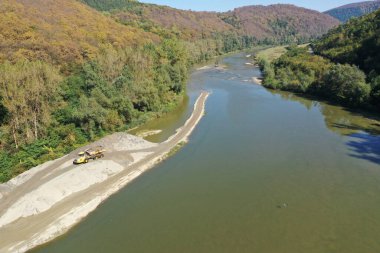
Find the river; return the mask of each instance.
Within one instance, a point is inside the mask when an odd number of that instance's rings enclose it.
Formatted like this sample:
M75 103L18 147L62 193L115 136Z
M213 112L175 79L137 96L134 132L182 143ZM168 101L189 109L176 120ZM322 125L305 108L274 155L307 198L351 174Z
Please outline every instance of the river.
M99 252L164 253L206 252L211 253L235 252L282 253L367 253L380 252L380 126L378 121L333 105L296 96L290 93L269 91L251 81L252 77L260 75L259 70L245 64L247 60L242 53L224 58L225 69L210 68L194 71L188 84L188 98L178 110L168 116L150 123L142 128L152 130L163 129L162 133L147 138L152 141L162 141L185 121L200 90L205 89L212 92L206 104L206 114L192 135L188 144L176 154L139 178L109 199L71 231L48 244L40 247L30 252L81 253Z

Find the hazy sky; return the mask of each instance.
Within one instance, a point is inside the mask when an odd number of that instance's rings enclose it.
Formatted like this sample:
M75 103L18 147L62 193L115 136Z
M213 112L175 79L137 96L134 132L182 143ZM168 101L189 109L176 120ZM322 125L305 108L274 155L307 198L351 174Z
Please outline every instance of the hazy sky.
M324 11L343 5L356 2L361 2L365 0L271 0L267 1L261 0L141 0L141 2L152 3L166 5L181 9L201 10L214 11L224 11L234 9L235 7L239 7L249 5L266 5L280 3L287 3L315 10Z

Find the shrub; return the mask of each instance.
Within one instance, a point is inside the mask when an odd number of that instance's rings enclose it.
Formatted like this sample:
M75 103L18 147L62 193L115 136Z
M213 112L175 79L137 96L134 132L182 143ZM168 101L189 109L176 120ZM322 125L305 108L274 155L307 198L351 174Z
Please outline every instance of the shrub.
M370 91L370 87L365 81L366 76L360 69L355 66L338 64L332 66L329 70L325 76L324 81L327 84L323 86L325 90L324 92L327 96L336 101L344 103L348 105L355 106L359 106L364 104L368 102L369 98Z

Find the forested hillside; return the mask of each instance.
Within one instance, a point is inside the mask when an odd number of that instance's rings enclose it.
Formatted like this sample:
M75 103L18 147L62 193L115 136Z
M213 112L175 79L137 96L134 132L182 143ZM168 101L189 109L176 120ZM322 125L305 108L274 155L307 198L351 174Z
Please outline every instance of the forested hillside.
M225 13L205 12L199 12L180 10L168 7L149 4L143 4L136 1L122 0L113 0L109 2L98 0L82 0L91 6L100 10L108 10L114 18L120 22L132 25L137 25L153 32L160 32L160 28L170 29L183 39L190 40L194 40L207 37L208 38L220 35L233 34L240 37L245 36L250 39L258 42L275 43L302 42L320 36L325 33L331 28L339 24L339 21L327 15L314 11L290 5L250 6L239 8Z
M119 48L146 43L153 40L158 40L157 36L145 32L136 28L124 26L88 7L74 0L68 0L63 2L51 0L35 0L31 1L17 0L2 0L0 3L0 62L7 60L14 62L20 59L39 60L59 65L71 63L80 63L87 59L95 57L101 47L109 45Z
M327 14L335 18L336 18L342 22L347 22L349 19L362 16L370 13L375 11L380 8L380 0L377 0L373 1L368 1L350 4L335 8L325 12Z
M311 93L346 105L355 108L368 108L380 112L380 10L366 16L348 21L349 22L334 29L320 39L315 42L312 46L316 55L309 53L306 49L294 48L290 48L287 53L271 64L263 60L261 62L261 66L264 72L264 85L272 88L288 90L304 93Z
M379 74L380 74L380 10L376 11L363 17L351 20L347 23L337 28L332 30L314 44L314 48L315 52L332 60L337 62L357 65L369 74L372 70Z
M115 9L127 9L132 7L139 3L138 2L137 0L79 0L84 3L85 3L94 8L101 11L109 11Z
M325 33L331 28L340 24L337 20L327 15L315 11L294 6L295 5L277 4L276 5L262 6L250 6L238 8L234 10L220 15L225 21L231 24L242 34L253 36L259 40L264 40L273 43L301 43L320 36Z

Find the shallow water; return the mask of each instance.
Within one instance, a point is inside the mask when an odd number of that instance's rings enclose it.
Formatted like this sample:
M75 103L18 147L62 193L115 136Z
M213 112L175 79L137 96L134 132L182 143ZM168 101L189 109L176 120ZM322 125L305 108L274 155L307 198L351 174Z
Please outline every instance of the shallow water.
M349 253L371 253L380 251L380 126L378 121L347 111L342 108L296 96L289 93L269 91L249 81L251 77L259 75L259 71L245 64L246 59L242 54L226 58L223 63L229 67L224 70L209 69L194 72L189 83L189 102L173 114L156 122L152 122L139 130L164 128L163 132L150 138L154 141L160 141L168 136L185 121L200 90L205 89L212 91L206 106L206 114L192 135L189 143L178 153L141 177L112 197L81 223L64 236L31 252L129 252L133 253L146 252L164 253L203 252L318 253L342 252Z

